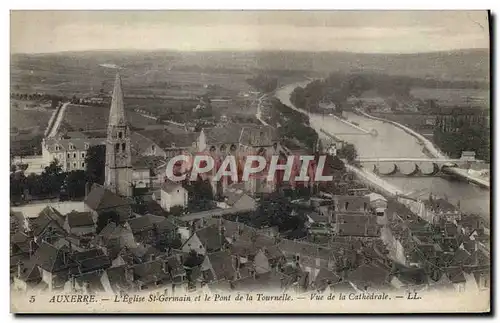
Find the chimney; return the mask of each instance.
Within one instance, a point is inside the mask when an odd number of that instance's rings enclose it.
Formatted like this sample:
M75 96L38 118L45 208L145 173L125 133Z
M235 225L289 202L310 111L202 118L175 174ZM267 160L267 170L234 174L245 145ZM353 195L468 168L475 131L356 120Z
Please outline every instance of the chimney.
M86 182L85 187L85 199L88 195L90 190L90 182Z
M17 277L20 278L22 273L22 269L21 262L18 262L17 265Z
M71 289L73 292L76 291L76 283L75 278L72 274L70 278Z
M178 256L178 260L183 266L184 262L184 259L183 254L179 254Z
M132 268L126 268L125 273L125 279L130 282L134 281L134 272Z
M29 247L29 256L31 257L33 255L34 251L33 244L34 244L34 240L30 240Z

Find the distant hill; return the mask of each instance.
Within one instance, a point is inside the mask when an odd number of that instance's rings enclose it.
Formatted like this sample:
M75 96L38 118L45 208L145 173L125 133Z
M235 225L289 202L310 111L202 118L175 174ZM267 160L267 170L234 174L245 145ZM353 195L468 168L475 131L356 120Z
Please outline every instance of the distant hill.
M257 64L262 68L279 68L308 70L320 72L350 72L354 71L377 72L393 75L400 75L423 78L433 78L455 80L489 80L489 50L462 50L456 51L410 54L373 54L336 52L302 53L304 52L262 53L258 56Z
M391 75L401 75L413 77L453 80L489 81L489 53L487 49L475 49L444 52L409 54L368 54L341 52L294 52L290 51L276 52L185 52L163 51L107 51L65 52L50 54L11 54L11 82L15 90L21 91L26 84L40 86L40 89L60 90L62 92L71 91L85 87L87 92L89 88L98 89L103 86L103 82L113 79L114 69L101 67L116 65L121 67L124 77L137 82L139 86L148 86L148 82L168 81L174 71L181 72L183 67L187 67L196 74L207 73L235 75L253 74L266 70L277 72L295 71L304 76L324 76L331 72L378 72Z

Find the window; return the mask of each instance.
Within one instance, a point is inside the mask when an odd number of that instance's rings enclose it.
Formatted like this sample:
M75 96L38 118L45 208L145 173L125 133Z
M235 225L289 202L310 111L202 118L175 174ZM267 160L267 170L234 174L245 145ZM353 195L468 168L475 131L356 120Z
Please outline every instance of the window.
M120 140L123 136L122 132L119 132L118 134L118 138L120 138Z
M76 163L74 161L73 165L73 168L76 168Z
M73 153L73 158L76 158L76 153Z
M81 167L85 167L85 163L83 161L81 164Z
M345 202L345 210L348 210L349 204L349 202Z
M75 147L71 142L69 145L69 149L72 150L76 149L75 148Z
M85 153L81 153L81 157L84 158L85 157Z
M55 150L58 151L60 150L60 146L59 145L55 145Z
M122 143L122 151L125 151L126 149L126 143Z
M70 158L70 153L67 153L67 158Z
M120 144L118 143L116 144L115 145L115 152L119 152L120 146Z

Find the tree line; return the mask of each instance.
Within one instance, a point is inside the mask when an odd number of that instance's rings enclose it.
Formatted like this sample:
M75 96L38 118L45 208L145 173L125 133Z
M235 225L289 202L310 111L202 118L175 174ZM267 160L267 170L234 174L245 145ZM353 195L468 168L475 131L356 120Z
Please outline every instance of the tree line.
M278 84L278 80L277 78L268 76L263 74L260 74L252 78L250 78L246 80L248 84L257 90L257 91L265 93L269 93L273 91L277 88Z
M299 108L309 111L318 111L318 104L323 100L332 102L341 109L345 106L346 102L349 97L358 97L367 91L373 90L383 97L395 97L405 99L411 98L410 90L415 87L432 88L456 88L460 89L471 88L485 88L484 82L476 81L452 81L433 79L427 79L372 73L356 73L352 74L336 73L331 73L327 78L310 82L303 88L299 87L294 90L291 95L291 101Z
M433 134L433 140L440 149L452 158L460 158L463 151L476 151L476 158L490 162L491 156L490 133L489 127L486 127L479 124L471 124L465 123L450 131L445 131L440 127L435 127Z
M26 165L11 165L10 186L11 203L22 203L27 201L31 198L36 199L50 199L54 198L67 199L79 199L85 196L87 183L95 183L104 184L105 152L105 145L98 146L92 146L88 149L86 158L85 159L86 169L63 172L61 166L57 160L52 161L44 170L41 174L33 174L25 175Z

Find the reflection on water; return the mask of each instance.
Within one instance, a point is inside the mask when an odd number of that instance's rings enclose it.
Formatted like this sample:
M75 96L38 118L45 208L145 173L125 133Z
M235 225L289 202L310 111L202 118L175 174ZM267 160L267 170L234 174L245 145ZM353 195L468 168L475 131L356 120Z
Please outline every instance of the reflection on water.
M336 135L340 138L355 145L360 157L426 157L421 146L415 138L399 128L387 123L371 119L352 113L344 113L348 120L356 122L362 128L369 130L374 129L378 132L378 136L367 135L329 115L311 114L310 119L311 125L319 134L321 128ZM489 217L489 191L461 181L436 177L417 177L413 178L397 177L384 177L388 182L397 186L407 192L415 192L416 197L427 198L430 193L439 197L446 197L451 202L455 204L460 200L460 206L463 211L480 214L485 217ZM288 96L298 84L294 84L283 88L277 91L276 95L284 104L292 106ZM401 163L402 173L410 173L414 168L414 164L408 163ZM423 163L420 168L425 172L432 170L432 165ZM393 168L381 162L380 170L384 172ZM299 85L304 86L305 82ZM370 171L374 166L370 166Z

